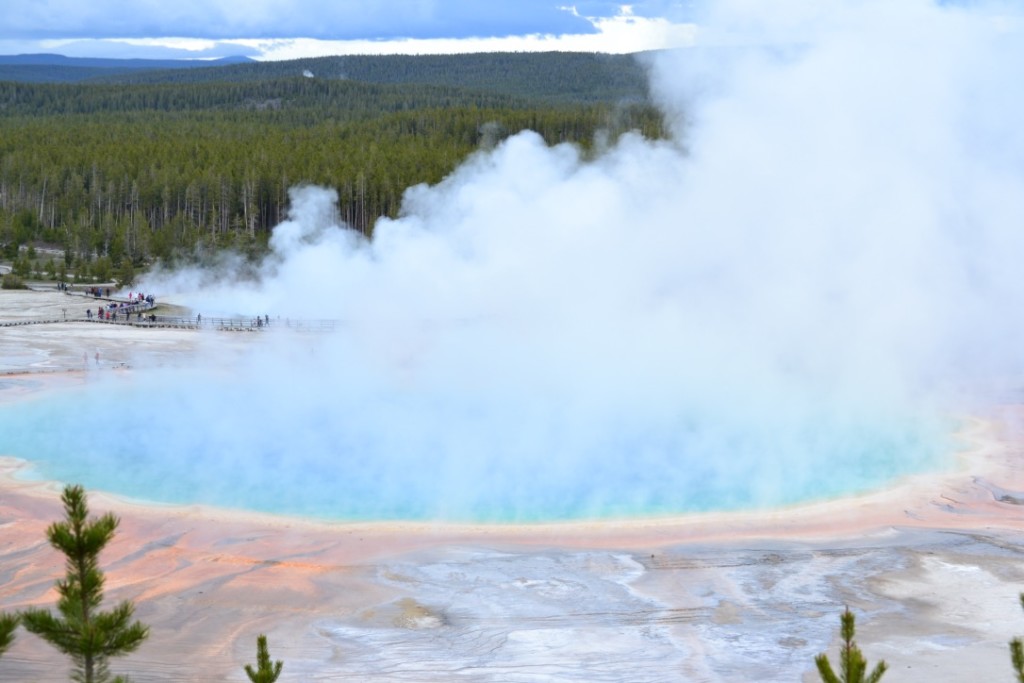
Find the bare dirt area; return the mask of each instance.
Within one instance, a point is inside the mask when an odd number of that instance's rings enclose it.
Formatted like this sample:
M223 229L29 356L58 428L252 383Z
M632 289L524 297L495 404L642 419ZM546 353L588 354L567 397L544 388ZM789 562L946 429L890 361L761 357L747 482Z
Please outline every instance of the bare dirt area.
M965 422L964 449L952 471L912 477L868 495L779 510L614 522L517 526L325 523L191 506L153 505L90 491L93 512L115 511L123 523L102 559L109 601L131 598L152 635L137 652L113 663L113 670L147 681L245 681L242 664L255 661L256 634L267 633L272 657L286 662L281 680L449 681L815 681L813 655L826 650L835 658L840 613L847 604L858 616L858 641L871 663L884 658L891 667L884 681L1012 680L1007 641L1024 630L1018 595L1024 588L1024 488L1020 406L1007 405ZM0 406L30 392L58 391L103 371L130 371L139 356L157 363L187 356L201 332L139 329L80 321L0 328ZM22 460L0 459L0 611L55 603L54 581L62 574L62 559L44 540L45 527L60 516L59 483L24 479ZM67 681L67 664L50 647L22 631L0 664L0 680ZM59 293L1 292L0 320L51 316L75 306Z
M117 368L128 365L133 356L137 358L150 356L155 363L162 358L180 357L192 348L197 336L186 330L152 330L128 325L108 324L88 321L86 311L95 311L103 302L90 297L46 291L0 290L0 325L10 324L0 328L0 374L76 371Z

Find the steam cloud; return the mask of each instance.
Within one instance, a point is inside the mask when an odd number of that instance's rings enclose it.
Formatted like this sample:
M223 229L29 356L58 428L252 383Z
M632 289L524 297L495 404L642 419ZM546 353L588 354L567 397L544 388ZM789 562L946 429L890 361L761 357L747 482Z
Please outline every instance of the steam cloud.
M306 186L292 191L290 219L276 228L258 284L234 282L227 273L185 272L157 275L141 286L204 313L270 314L271 328L241 351L212 334L191 372L142 373L128 396L164 423L135 453L112 456L123 471L138 457L166 464L162 482L226 504L251 505L256 495L271 509L336 516L519 519L670 512L713 507L772 505L875 485L889 477L941 462L949 418L998 380L1020 377L1024 299L1024 127L1023 43L1017 26L988 7L939 7L927 2L715 3L701 22L705 46L659 55L651 67L653 91L675 130L672 141L651 141L629 134L592 159L568 144L548 148L536 134L522 133L475 155L439 185L409 188L400 219L379 221L372 243L340 224L332 190ZM284 319L342 320L335 333L298 335L282 329Z

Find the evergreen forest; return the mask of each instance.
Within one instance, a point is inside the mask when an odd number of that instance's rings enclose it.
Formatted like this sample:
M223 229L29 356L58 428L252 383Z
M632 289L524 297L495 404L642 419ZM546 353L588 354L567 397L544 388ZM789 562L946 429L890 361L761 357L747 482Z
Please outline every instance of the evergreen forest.
M525 129L535 130L550 144L570 142L588 151L597 139L636 129L649 138L663 136L662 118L648 100L641 57L550 53L523 55L465 55L438 57L353 57L171 69L28 64L0 70L10 80L0 81L0 249L21 276L43 273L43 266L25 255L47 247L63 252L62 274L85 279L121 274L122 281L154 262L199 259L227 247L256 258L265 251L271 229L285 217L290 187L311 183L337 189L344 221L369 236L378 217L398 215L404 189L419 183L437 183L474 151Z

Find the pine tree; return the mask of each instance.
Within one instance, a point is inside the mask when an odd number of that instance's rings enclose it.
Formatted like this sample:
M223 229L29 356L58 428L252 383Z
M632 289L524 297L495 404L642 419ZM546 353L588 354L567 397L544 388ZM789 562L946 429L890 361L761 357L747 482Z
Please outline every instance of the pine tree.
M265 634L260 634L257 639L257 668L255 669L250 665L245 665L244 669L249 678L252 683L274 683L280 675L283 666L283 662L278 660L272 666L267 645L267 638Z
M841 616L841 633L844 643L840 652L840 667L841 677L835 674L825 652L819 655L814 659L823 683L877 683L887 669L885 661L880 661L869 675L865 676L867 663L862 653L853 640L855 632L855 618L852 612L847 608Z
M52 615L49 611L35 608L24 611L20 619L27 630L42 637L71 658L74 666L72 680L82 683L105 683L111 680L107 667L108 658L129 653L137 649L148 635L148 627L131 620L135 606L129 601L124 601L108 612L99 612L105 575L98 568L97 556L113 536L120 520L110 513L89 520L85 493L82 486L65 486L62 497L66 520L50 525L47 531L48 542L66 556L66 576L55 583L60 599L56 605L61 617Z
M0 613L0 655L3 655L10 646L14 639L14 633L19 623L19 616Z
M1010 641L1011 659L1017 683L1024 683L1024 641L1018 637ZM1024 592L1020 596L1022 608L1024 608Z

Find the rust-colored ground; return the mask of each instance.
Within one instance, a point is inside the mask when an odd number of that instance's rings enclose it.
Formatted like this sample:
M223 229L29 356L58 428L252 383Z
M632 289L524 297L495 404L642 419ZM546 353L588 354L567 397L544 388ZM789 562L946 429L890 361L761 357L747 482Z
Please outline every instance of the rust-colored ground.
M89 504L95 513L112 510L122 518L118 534L102 557L108 600L132 599L152 635L138 652L112 664L138 681L243 681L242 663L255 661L255 635L268 633L272 656L286 661L282 681L335 680L416 681L694 681L813 680L813 654L835 646L839 613L846 604L858 612L859 641L871 662L884 657L891 667L885 681L1011 680L1006 641L1024 630L1017 594L1024 589L1024 468L1021 464L1023 408L1005 405L987 417L965 420L964 450L954 471L913 477L870 495L789 509L651 520L527 526L455 526L420 524L330 524L201 508L145 505L91 491ZM63 559L44 541L45 526L60 517L59 485L19 478L20 461L0 460L0 610L53 604ZM31 635L22 632L0 663L0 681L67 681L67 660ZM53 355L41 346L28 375L7 374L6 400L83 381L67 337Z

